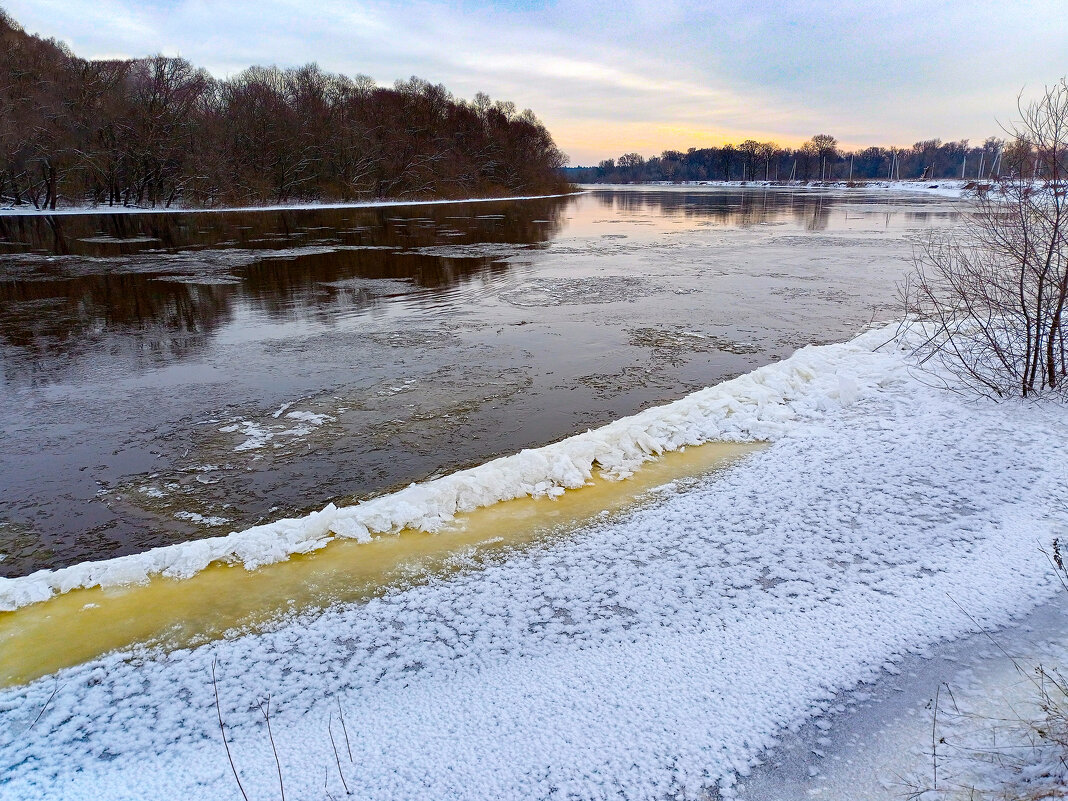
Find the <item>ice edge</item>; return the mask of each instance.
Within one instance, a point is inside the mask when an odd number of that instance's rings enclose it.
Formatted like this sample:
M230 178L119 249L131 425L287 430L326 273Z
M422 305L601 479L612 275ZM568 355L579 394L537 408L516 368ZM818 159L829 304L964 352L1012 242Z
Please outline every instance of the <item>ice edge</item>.
M530 449L354 505L339 507L332 503L303 517L283 519L222 536L160 547L138 554L39 571L24 577L0 578L0 611L11 611L78 588L109 587L146 581L153 575L188 579L214 562L240 562L249 570L321 548L336 537L368 542L373 533L395 533L405 528L435 531L457 514L524 496L553 496L586 483L597 466L604 476L623 479L652 457L684 447L715 441L774 440L786 434L803 407L817 409L832 401L845 405L890 379L895 368L904 364L874 350L893 338L894 324L837 344L804 347L788 358L668 403L535 449Z

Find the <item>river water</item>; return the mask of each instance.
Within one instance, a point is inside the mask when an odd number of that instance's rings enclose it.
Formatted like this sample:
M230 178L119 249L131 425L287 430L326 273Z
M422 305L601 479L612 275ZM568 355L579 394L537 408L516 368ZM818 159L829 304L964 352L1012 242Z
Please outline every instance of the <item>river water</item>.
M0 217L0 575L13 576L222 533L319 508L329 501L348 503L593 427L787 356L802 345L843 340L874 320L897 315L896 286L910 266L913 243L931 229L956 224L960 203L936 197L808 190L623 187L552 199L391 207L210 213Z

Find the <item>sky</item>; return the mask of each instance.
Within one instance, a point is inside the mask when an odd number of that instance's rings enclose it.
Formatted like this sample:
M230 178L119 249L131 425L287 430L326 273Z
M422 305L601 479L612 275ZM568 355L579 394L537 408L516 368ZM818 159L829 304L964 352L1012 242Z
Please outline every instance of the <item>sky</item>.
M817 133L830 133L846 146L905 145L927 138L982 140L1012 123L1021 91L1025 100L1068 72L1068 15L1064 0L888 0L881 2L762 0L594 0L520 0L516 2L307 0L0 0L0 5L29 32L65 41L78 55L91 58L179 55L223 78L253 64L295 66L314 61L327 71L369 75L384 86L413 75L444 85L456 96L471 99L478 90L535 111L574 165L585 165L629 151L649 155L752 138L794 146Z

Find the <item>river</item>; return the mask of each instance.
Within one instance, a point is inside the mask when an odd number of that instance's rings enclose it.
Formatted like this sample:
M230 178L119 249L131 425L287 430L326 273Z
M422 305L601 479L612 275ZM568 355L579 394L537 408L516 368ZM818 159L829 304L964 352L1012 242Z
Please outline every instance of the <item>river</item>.
M0 576L15 576L218 534L319 508L328 501L351 502L592 428L787 356L802 345L844 340L873 320L897 316L896 286L910 265L913 244L930 229L954 225L960 204L938 197L815 190L617 187L554 199L364 208L240 212L0 217Z

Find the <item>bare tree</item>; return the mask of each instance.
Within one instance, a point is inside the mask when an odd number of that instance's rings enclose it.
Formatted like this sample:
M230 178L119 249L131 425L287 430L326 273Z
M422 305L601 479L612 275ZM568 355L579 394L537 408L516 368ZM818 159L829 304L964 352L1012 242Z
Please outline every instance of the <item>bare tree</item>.
M1027 153L1032 164L1025 174L1017 161L1005 163L1014 172L1000 176L987 191L980 186L975 209L959 234L929 240L922 249L916 271L905 288L909 316L921 323L926 335L918 350L925 360L935 359L983 393L996 396L1054 393L1068 397L1064 310L1068 296L1068 210L1066 203L1068 152L1068 79L1061 79L1030 104L1018 103L1021 119L1010 129L1013 153Z
M833 166L833 162L838 158L838 147L836 138L827 134L817 134L810 139L811 147L813 149L820 160L820 181L827 180L828 176L828 169L829 161Z
M723 146L719 150L719 160L723 174L723 180L730 181L731 166L735 152L737 152L734 146L728 143Z
M479 94L471 104L455 99L444 87L416 77L387 90L363 74L352 78L323 72L315 63L298 68L253 67L219 81L182 59L159 56L133 60L86 61L59 43L29 34L0 9L0 201L52 210L65 201L150 206L235 204L390 197L462 197L566 191L569 185L559 169L567 162L540 121L530 112L518 113L515 105Z
M760 147L760 143L752 139L747 139L737 146L737 150L741 154L743 161L742 180L754 180L755 165Z
M757 150L757 156L764 161L764 180L767 181L770 179L770 167L772 158L778 155L779 147L775 142L764 142L759 144Z
M814 163L818 166L819 152L817 145L810 139L795 151L796 169L796 178L807 182L811 177Z

